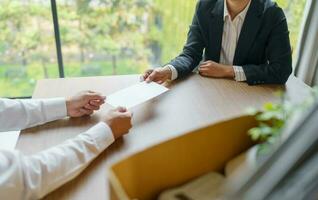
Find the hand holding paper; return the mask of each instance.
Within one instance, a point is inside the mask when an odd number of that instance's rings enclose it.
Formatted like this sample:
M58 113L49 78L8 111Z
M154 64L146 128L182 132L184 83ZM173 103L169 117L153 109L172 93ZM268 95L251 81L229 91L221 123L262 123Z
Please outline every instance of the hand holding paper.
M145 102L155 97L156 97L169 90L169 89L165 87L154 82L149 83L143 82L141 82L134 85L114 93L108 96L107 97L106 102L112 106L115 107L123 106L129 109L137 105Z

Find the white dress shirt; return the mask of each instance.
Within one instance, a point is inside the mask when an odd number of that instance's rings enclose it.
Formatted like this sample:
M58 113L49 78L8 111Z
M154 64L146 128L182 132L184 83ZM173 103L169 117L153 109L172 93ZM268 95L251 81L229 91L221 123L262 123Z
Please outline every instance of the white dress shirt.
M240 13L232 20L228 10L226 0L224 0L224 24L222 40L222 44L220 56L220 63L222 64L229 65L233 65L233 62L235 54L236 48L241 31L247 12L250 6L251 0L248 4L244 10ZM235 74L235 80L238 81L246 81L246 76L242 67L240 66L233 66L233 67ZM171 71L172 75L171 79L173 80L177 79L178 75L178 73L175 67L171 65L167 65Z
M73 139L68 140L57 146L30 156L27 156L18 151L14 151L0 150L0 199L20 200L21 199L39 199L74 178L87 167L89 163L111 144L114 140L111 129L105 123L101 122L85 132L80 134ZM55 99L39 100L16 100L0 99L0 131L4 131L19 130L23 129L66 117L66 105L64 97Z

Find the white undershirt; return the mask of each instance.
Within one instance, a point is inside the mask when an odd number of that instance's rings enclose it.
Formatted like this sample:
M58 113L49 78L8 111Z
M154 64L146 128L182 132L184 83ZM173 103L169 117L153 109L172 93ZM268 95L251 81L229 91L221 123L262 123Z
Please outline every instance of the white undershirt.
M26 156L22 152L14 151L0 150L0 199L20 200L21 199L39 199L74 178L86 168L90 162L108 147L114 140L111 130L107 124L100 122L87 131L78 135L78 136L50 149L40 152L30 156ZM54 98L56 99L38 100L18 100L0 99L0 131L5 131L20 130L66 117L66 104L64 98Z
M234 18L234 20L231 20L227 5L226 0L224 0L224 24L222 40L222 44L220 56L220 63L222 64L229 65L233 65L233 62L237 45L238 41L245 18L248 10L250 6L251 0L248 4L245 9ZM238 81L246 81L246 76L242 67L240 66L233 66L233 67L235 74L235 80ZM175 67L171 65L168 65L168 66L172 72L172 76L171 79L173 80L177 79L178 75L178 73Z

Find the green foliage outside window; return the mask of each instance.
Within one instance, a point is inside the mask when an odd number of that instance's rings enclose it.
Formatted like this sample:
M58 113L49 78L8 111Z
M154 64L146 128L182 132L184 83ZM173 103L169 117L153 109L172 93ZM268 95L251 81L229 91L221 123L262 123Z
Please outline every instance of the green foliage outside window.
M67 77L122 74L134 74L143 72L146 68L164 65L180 53L186 40L188 28L191 22L197 0L62 0L57 2L59 17L65 73ZM30 96L37 80L45 78L58 78L58 70L50 2L46 0L1 0L0 13L0 96L10 97L15 96ZM284 9L288 20L292 45L295 50L306 0L277 0L278 4Z

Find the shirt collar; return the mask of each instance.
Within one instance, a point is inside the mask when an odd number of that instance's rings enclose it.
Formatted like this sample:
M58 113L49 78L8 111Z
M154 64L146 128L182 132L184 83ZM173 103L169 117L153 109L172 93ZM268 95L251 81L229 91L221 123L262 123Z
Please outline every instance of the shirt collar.
M238 18L242 19L243 20L245 19L246 15L251 3L251 0L250 0L248 4L243 11L238 14L235 19ZM230 19L230 16L226 1L227 0L224 0L224 21L228 16Z

